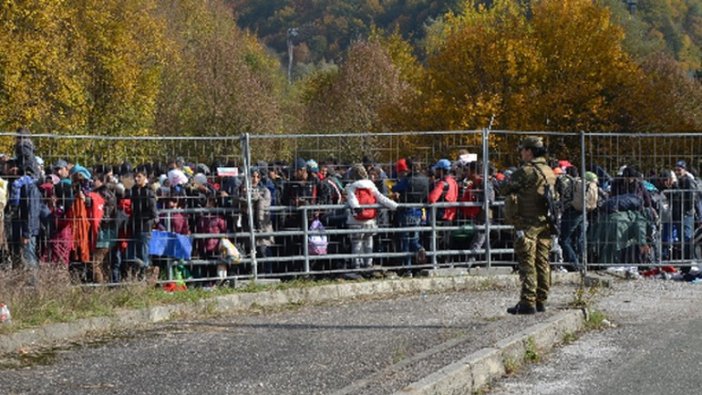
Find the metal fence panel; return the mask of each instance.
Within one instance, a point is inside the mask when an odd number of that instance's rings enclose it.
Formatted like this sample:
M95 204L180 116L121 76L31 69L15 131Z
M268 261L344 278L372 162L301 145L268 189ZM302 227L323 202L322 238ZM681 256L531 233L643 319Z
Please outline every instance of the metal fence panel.
M220 238L232 239L244 256L239 264L228 263L227 279L331 275L382 270L408 271L426 268L483 265L515 265L511 226L504 224L502 198L492 199L489 189L464 181L462 189L471 184L473 201L399 206L422 208L425 220L417 226L401 226L396 213L380 209L377 228L372 233L372 252L352 253L352 243L365 231L346 227L347 205L310 200L297 207L280 203L291 184L289 180L296 159L313 159L321 170L338 174L345 185L350 165L362 162L382 188L389 189L398 181L394 163L401 158L412 158L420 170L429 171L440 157L454 161L454 174L460 179L470 166L458 159L471 157L490 165L470 167L496 188L510 168L518 166L517 143L526 135L543 135L555 168L561 160L597 174L603 191L612 195L608 204L603 198L602 207L585 215L586 224L571 241L582 261L591 267L664 265L693 266L701 259L699 219L681 214L673 208L694 205L700 194L665 186L663 174L674 170L678 161L684 160L688 171L696 172L702 169L702 134L610 134L473 130L465 131L299 135L248 135L225 137L130 137L30 135L37 156L42 157L44 173L38 183L53 185L42 189L42 201L53 215L42 219L42 233L36 241L40 259L55 262L54 251L58 245L69 248L69 261L91 268L72 244L55 238L54 232L65 223L67 207L59 207L52 165L60 160L84 166L96 176L111 171L127 191L134 182L134 169L144 169L151 180L166 231L176 217L187 219L187 230L196 250L186 264L196 275L192 280L207 283L221 280L217 267L224 264L216 246ZM253 195L251 170L256 169L265 177L277 172L283 179L272 184L273 206L264 209L270 216L272 229L261 229L258 216L258 197ZM627 195L626 185L634 180L650 190L634 220L607 209L615 196ZM4 226L10 247L4 261L19 265L22 239L17 236L18 212L9 201ZM181 165L180 160L192 170L182 196L173 198L166 174L170 168ZM328 253L314 256L308 245L312 220L323 219ZM426 251L426 262L420 263L415 251L403 251L403 239L417 232ZM0 146L6 151L5 162L16 157L15 146L22 136L0 133ZM436 213L448 207L457 207L459 214L453 222L440 221ZM115 245L134 244L138 239L128 233L112 235ZM112 246L107 258L91 251L90 260L106 259L106 269L111 268L117 246ZM552 257L553 265L569 267L562 259L563 251L556 242ZM172 278L177 260L157 260ZM373 258L374 267L355 267L363 258ZM221 218L224 225L212 231L206 227ZM204 182L193 176L199 172L207 172ZM670 209L659 208L661 196ZM88 236L92 244L97 235Z

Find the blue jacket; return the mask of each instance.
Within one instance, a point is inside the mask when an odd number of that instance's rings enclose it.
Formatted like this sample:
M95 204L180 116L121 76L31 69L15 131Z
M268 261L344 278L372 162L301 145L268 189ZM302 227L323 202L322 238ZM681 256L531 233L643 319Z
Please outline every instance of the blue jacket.
M41 227L40 218L42 211L42 201L41 194L35 180L28 176L23 176L12 183L10 195L10 206L16 210L12 218L13 239L16 241L22 237L27 238L39 235Z

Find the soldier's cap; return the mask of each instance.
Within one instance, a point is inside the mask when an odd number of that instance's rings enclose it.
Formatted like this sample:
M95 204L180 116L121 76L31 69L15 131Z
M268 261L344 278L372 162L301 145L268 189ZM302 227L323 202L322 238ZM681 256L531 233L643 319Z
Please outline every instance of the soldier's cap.
M535 136L527 136L519 143L519 147L520 149L527 148L543 148L544 146L543 140L541 137Z

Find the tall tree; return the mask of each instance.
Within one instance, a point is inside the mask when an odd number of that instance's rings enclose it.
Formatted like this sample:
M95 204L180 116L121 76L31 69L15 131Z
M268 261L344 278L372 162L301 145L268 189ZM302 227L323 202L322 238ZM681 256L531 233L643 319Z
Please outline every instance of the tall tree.
M310 78L307 83L309 87L304 94L306 106L306 130L310 132L341 132L366 134L370 132L386 131L391 127L383 115L400 105L409 84L401 78L400 70L393 64L391 56L378 40L356 42L348 51L345 60L337 71L333 70L318 73ZM372 141L364 140L357 144L348 144L347 154L358 157L363 149L362 145L373 144Z
M526 5L513 0L496 0L490 8L472 1L466 1L460 14L447 16L433 43L437 49L428 58L427 76L422 91L423 95L415 106L415 113L419 113L422 127L433 129L463 129L484 127L494 113L499 128L536 130L548 128L562 130L618 130L617 105L636 81L638 69L622 48L623 33L620 28L611 22L607 9L587 0L537 0Z
M280 107L277 96L284 85L278 62L266 54L264 49L250 36L242 32L235 24L229 10L222 3L191 0L173 3L164 10L170 26L169 35L176 41L179 57L168 65L159 102L159 113L157 129L162 132L193 134L201 133L222 135L245 132L277 132L280 128Z
M88 98L84 89L86 77L82 69L82 59L74 53L73 45L78 40L73 13L66 5L64 1L48 0L43 2L18 2L8 1L0 3L0 108L0 129L4 130L13 129L20 126L27 126L37 131L47 131L81 128L85 125L88 108Z

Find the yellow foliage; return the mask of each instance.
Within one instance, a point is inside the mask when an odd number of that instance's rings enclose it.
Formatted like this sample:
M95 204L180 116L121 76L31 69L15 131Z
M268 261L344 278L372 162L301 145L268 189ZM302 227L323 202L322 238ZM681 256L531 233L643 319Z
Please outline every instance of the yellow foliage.
M514 0L496 0L490 8L466 0L459 13L446 15L438 28L431 30L437 37L430 39L434 46L429 58L421 96L413 106L421 129L472 129L485 127L492 115L496 116L495 127L505 129L538 130L550 129L569 130L617 130L616 115L620 99L628 95L641 72L622 49L623 31L612 23L608 11L589 0L537 0L530 2L529 8Z

